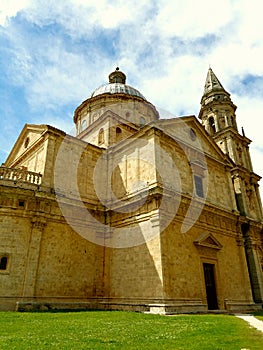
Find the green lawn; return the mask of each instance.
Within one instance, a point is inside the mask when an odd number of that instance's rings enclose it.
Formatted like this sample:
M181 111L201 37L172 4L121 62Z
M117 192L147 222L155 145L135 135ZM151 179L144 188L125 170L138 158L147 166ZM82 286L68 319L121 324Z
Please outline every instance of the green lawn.
M263 311L260 311L253 313L254 316L260 320L263 321Z
M87 349L159 349L184 349L213 350L220 349L224 350L263 349L263 333L249 327L246 322L233 316L223 315L191 315L169 316L150 315L128 312L112 312L88 311L86 312L70 312L52 313L46 312L24 313L0 312L0 349L14 350L55 349L61 350L68 349L76 350Z

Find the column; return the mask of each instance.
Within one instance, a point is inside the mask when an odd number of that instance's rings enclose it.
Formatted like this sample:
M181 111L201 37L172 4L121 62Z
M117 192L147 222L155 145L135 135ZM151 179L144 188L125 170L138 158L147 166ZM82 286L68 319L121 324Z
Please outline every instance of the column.
M216 132L220 131L218 119L218 115L214 115L213 119L214 117L215 129Z

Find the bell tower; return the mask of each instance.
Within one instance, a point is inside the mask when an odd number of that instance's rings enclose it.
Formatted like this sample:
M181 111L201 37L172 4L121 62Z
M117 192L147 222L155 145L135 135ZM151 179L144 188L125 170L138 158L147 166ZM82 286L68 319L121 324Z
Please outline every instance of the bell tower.
M232 101L229 93L224 88L216 76L211 68L209 68L205 84L204 91L201 101L201 107L199 117L202 121L202 123L206 130L213 138L224 153L228 154L235 163L243 166L252 172L252 166L248 150L248 146L251 141L243 135L239 135L237 127L235 110L237 108Z
M201 101L201 108L199 114L202 124L208 133L214 140L224 153L228 155L233 162L233 166L231 170L232 179L235 195L237 208L240 214L239 218L242 235L249 274L253 298L256 303L262 303L263 299L263 289L261 268L258 262L257 249L257 242L254 234L257 228L251 226L250 222L255 221L261 225L262 221L262 206L258 187L258 183L261 177L253 172L249 149L250 140L245 135L242 127L242 134L239 134L236 121L236 107L232 101L229 94L224 88L216 76L211 68L209 68L206 79L204 91Z
M236 119L236 106L232 101L229 93L224 88L211 68L209 68L206 79L203 95L201 99L201 108L199 114L202 124L206 130L211 136L223 152L230 157L234 164L232 171L232 176L237 202L237 206L241 214L258 220L262 220L262 209L258 186L258 182L261 178L253 172L249 149L250 139L246 137L242 127L242 134L239 134Z

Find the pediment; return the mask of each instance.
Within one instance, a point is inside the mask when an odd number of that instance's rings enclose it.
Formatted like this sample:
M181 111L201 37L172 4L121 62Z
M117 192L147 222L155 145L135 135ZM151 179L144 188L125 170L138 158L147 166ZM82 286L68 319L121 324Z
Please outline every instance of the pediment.
M200 151L207 156L216 160L220 162L223 162L227 165L232 166L231 161L228 156L224 154L210 135L206 131L204 128L196 118L195 116L185 116L187 117L182 117L167 119L161 119L155 123L155 125L173 138L178 142L179 141L182 147L188 147Z
M78 138L83 139L85 139L85 136L92 132L101 128L106 128L110 126L117 126L121 125L124 129L130 130L134 132L138 131L138 127L134 124L128 121L119 115L114 112L110 110L106 110L102 115L78 135Z
M98 122L103 122L108 119L109 120L112 122L110 123L116 126L120 125L128 130L133 130L134 132L138 130L138 126L131 122L114 112L110 110L107 110L102 114L98 120Z
M55 128L48 125L43 124L39 125L31 124L25 124L25 125L17 139L11 151L4 164L8 167L14 167L18 165L23 158L28 157L35 147L41 142L42 142L44 133L49 130L53 130L53 132L57 132L64 133L60 130Z
M194 242L195 245L197 246L201 246L210 248L220 250L222 247L221 243L210 233L208 232L203 232Z

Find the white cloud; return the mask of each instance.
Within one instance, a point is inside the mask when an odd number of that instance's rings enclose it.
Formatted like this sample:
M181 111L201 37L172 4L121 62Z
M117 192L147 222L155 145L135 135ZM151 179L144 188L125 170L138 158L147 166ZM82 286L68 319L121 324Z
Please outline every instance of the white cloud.
M10 18L16 16L17 13L22 10L26 8L30 5L31 1L32 0L18 0L20 1L14 0L1 0L0 5L0 25L5 26L3 25L7 25Z
M87 0L89 1L81 0L56 0L55 2L52 0L39 0L33 3L27 10L24 17L29 21L39 26L44 26L56 23L63 27L64 31L66 33L74 38L80 38L90 36L97 29L112 29L117 28L122 25L128 25L131 23L138 22L142 16L145 16L149 7L149 1L145 0L135 2L131 0L124 1L122 0L115 0L114 2L107 0Z
M231 20L232 15L231 10L231 1L226 0L222 0L216 5L212 0L203 0L196 2L191 0L177 1L170 1L162 0L158 2L159 8L159 12L156 23L160 31L164 37L178 36L186 38L197 38L210 33L216 33Z

